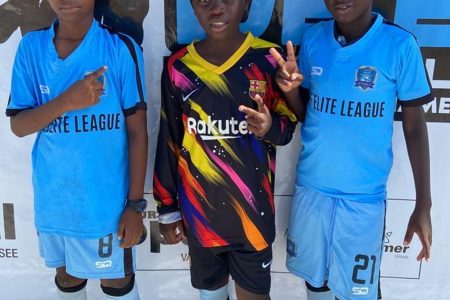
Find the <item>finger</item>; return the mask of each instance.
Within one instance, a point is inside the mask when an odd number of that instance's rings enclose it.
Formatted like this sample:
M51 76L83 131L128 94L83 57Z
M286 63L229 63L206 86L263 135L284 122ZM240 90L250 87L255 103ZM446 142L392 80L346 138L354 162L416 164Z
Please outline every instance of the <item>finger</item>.
M419 236L421 240L424 250L424 257L427 262L429 261L431 254L431 248L430 237L428 233L425 232L420 235Z
M243 105L240 105L239 107L239 111L246 114L247 116L256 117L259 113L259 112L255 110L250 108Z
M125 226L121 224L119 224L119 228L117 233L118 237L118 240L121 241L122 241L124 236L125 230Z
M96 91L94 94L95 101L96 103L99 102L100 98L103 94L103 92L101 89L100 91Z
M270 48L270 50L269 51L272 56L280 67L284 67L286 63L286 62L278 51L274 48Z
M287 71L285 67L280 67L277 72L276 74L276 78L278 79L291 80L291 74Z
M85 79L90 80L88 81L93 81L100 77L101 76L106 72L107 68L106 66L103 66L99 68L99 69L92 73L86 76L85 75Z
M293 43L290 41L288 41L286 46L287 52L287 61L291 61L295 62L296 60L294 48Z
M255 94L257 95L252 99L257 103L258 107L258 111L261 112L265 111L265 109L266 107L264 102L262 98L259 94Z
M277 82L280 87L284 87L288 89L290 89L292 86L292 82L290 80L282 78L281 76L277 76Z
M180 221L179 227L178 225L179 233L182 237L183 241L184 240L187 238L186 235L184 227L184 226Z
M414 232L413 230L409 228L409 227L408 225L407 231L405 235L403 245L406 246L410 245L411 242L413 237Z
M298 73L292 73L290 77L291 81L300 82L302 82L304 78L302 74Z
M97 81L93 81L92 84L92 88L96 91L100 90L103 91L104 85L103 83Z

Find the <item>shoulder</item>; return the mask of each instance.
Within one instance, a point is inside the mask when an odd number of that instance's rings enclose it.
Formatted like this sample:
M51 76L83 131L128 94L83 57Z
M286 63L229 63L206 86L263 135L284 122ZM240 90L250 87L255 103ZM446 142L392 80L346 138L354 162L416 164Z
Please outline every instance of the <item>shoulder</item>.
M270 48L276 48L281 49L281 47L280 46L276 44L260 38L256 37L254 37L250 45L251 48L256 49L264 49L268 52Z
M334 22L332 18L328 19L326 19L315 24L306 29L303 35L302 40L302 44L309 43L309 42L318 40L319 38L325 34L326 34L327 30L330 26L333 26L333 22Z
M410 32L404 28L399 25L385 19L383 21L381 34L389 38L386 40L392 40L398 47L404 46L408 47L412 45L418 46L417 40L413 33Z
M106 26L99 24L101 37L102 42L109 43L111 47L117 51L121 57L130 55L134 60L138 56L142 55L142 50L140 46L135 42L133 38L121 32L112 29Z
M39 45L45 43L46 39L45 37L47 36L49 30L51 30L51 27L46 27L44 28L28 32L22 38L20 42L20 46L19 49L23 48L36 47L36 45Z

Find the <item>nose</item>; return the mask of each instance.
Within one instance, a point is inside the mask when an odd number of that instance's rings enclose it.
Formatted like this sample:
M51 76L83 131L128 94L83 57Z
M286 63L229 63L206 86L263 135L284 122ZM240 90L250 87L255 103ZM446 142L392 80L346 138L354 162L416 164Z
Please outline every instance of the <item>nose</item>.
M213 0L211 4L210 11L213 15L220 15L224 13L224 1L222 0Z

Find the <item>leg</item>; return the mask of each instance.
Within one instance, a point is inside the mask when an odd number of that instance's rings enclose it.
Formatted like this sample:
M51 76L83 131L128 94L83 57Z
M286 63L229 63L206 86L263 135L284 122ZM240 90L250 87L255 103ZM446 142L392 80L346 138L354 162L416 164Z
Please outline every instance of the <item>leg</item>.
M87 280L74 277L68 274L65 267L60 267L56 269L55 283L57 287L57 293L60 300L87 300L86 290L86 286Z
M265 249L258 251L236 250L230 252L230 259L229 263L230 273L235 282L237 298L239 300L266 300L271 299L269 295L271 284L271 279L270 268L272 260L272 248L270 246Z
M236 283L235 285L237 297L238 300L270 300L270 298L269 294L257 294L250 292L246 290L241 287Z
M132 300L140 300L139 294L135 280L135 275L131 274L123 278L115 279L101 279L101 287L106 296L106 299L111 299Z
M307 282L305 282L307 290L307 299L310 300L333 300L333 296L330 290L326 284L323 286L319 288L314 287Z
M202 300L226 300L228 297L228 282L229 278L228 261L228 256L227 251L223 251L212 248L206 248L188 243L190 259L191 265L190 264L191 282L193 287L199 290L200 298Z

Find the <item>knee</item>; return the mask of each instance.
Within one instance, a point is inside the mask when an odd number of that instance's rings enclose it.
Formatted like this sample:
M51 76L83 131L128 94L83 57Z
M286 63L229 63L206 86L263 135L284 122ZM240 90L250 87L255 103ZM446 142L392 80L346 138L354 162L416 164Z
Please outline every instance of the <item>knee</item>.
M86 285L87 281L86 279L81 279L73 276L69 274L63 269L58 269L55 278L55 283L57 287L61 290L67 289L68 288L81 287L81 290Z
M101 282L101 288L105 294L110 296L119 297L126 295L132 291L135 284L135 276L134 274L124 278L116 279L102 279Z

